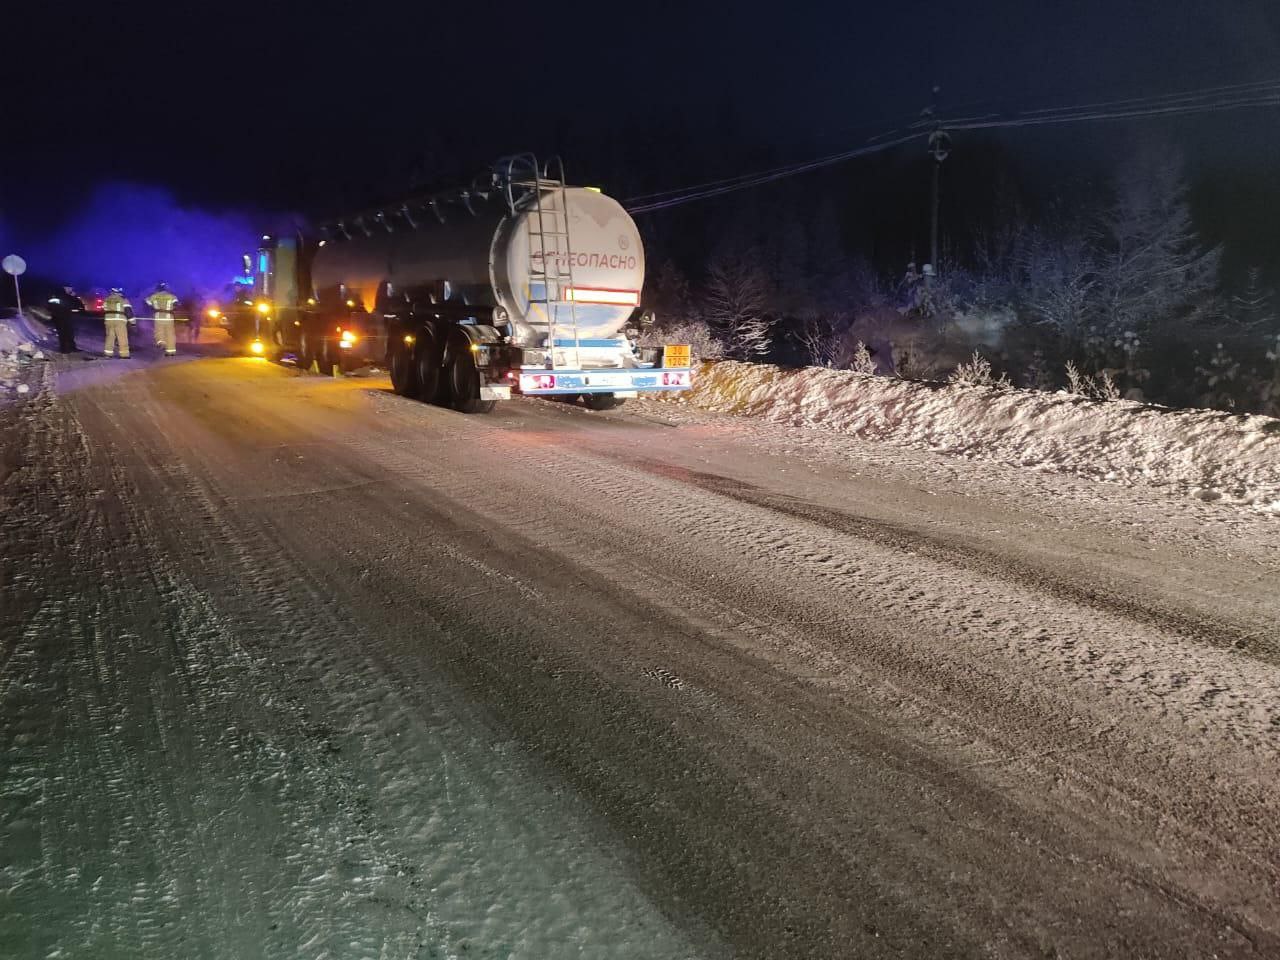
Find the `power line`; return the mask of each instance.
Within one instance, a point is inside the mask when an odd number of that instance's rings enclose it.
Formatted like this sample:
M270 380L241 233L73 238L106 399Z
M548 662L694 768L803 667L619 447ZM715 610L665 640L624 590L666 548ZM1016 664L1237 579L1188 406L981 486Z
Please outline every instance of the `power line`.
M633 204L627 200L628 210L633 213L645 213L696 200L720 195L749 187L760 185L892 148L911 141L926 138L927 132L918 131L890 140L823 157L810 161L778 168L742 178L733 178L723 181L715 181L668 192L666 199L655 199L648 203Z
M814 163L823 164L828 161L837 162L839 158L845 158L851 151L843 151L817 160L785 165L761 171L737 175L696 185L669 189L645 194L641 194L626 198L623 203L629 204L681 195L698 190L743 182L762 177L769 177L775 174L801 167L806 167ZM871 138L870 144L879 138ZM913 133L912 138L918 135Z
M1195 99L1256 91L1262 88L1274 89L1280 87L1280 80L1272 79L1247 83L1224 85L1174 93L1098 102L1081 105L1078 109L1093 109L1105 107L1132 106L1165 102ZM1042 108L1022 111L1024 114L1031 115L1050 113L1073 108Z
M975 112L980 110L987 111L980 115L986 118L1027 114L1063 108L1019 107L1011 103L1008 95L997 97L987 97L950 104L951 109ZM1215 78L1221 74L1221 61L1215 61L1211 68L1204 65L1198 70L1181 69L1180 73L1185 78L1195 77L1198 85L1192 88L1199 96L1216 91L1229 91L1235 89L1274 84L1276 80L1267 80L1229 84L1219 84ZM1160 95L1145 95L1118 102L1131 103L1192 95L1185 92ZM828 131L820 135L824 138L839 135L849 136L859 132L871 124L859 124L858 126L837 131ZM1095 86L1093 91L1080 97L1090 96L1094 98L1094 105L1108 104L1116 101L1103 100L1099 87ZM1269 58L1265 65L1267 70L1280 71L1280 57ZM879 125L883 126L887 121L882 120Z
M1152 118L1218 112L1265 106L1280 106L1280 79L1247 83L1223 85L1184 92L1114 100L1027 111L1020 115L1008 116L985 114L944 121L932 115L917 119L889 135L861 147L809 161L675 189L636 196L624 201L632 214L647 213L760 185L882 151L929 136L936 131L995 129L1080 122Z
M1203 112L1243 106L1270 105L1280 93L1280 79L1243 84L1228 85L1195 91L1028 110L1012 115L999 112L948 118L940 124L948 130L981 129L1094 119L1120 119L1168 114ZM926 116L909 125L912 130L937 126L940 121Z
M1280 105L1280 85L1271 90L1250 96L1245 96L1214 102L1171 104L1128 109L1094 110L1079 108L1074 111L1067 109L1055 114L987 120L979 119L946 124L948 130L965 130L994 129L1089 121L1134 119L1218 112L1254 107Z

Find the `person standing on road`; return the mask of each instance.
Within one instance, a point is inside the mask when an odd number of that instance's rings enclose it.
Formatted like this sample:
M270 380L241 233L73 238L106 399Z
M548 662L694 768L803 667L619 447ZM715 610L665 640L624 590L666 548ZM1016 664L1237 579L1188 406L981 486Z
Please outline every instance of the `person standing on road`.
M110 358L117 349L121 359L127 359L130 355L127 312L133 308L121 288L113 288L103 302L104 320L106 335L104 350L104 355Z
M176 355L176 336L173 310L179 299L168 288L166 283L160 282L155 290L145 301L154 311L155 334L157 345L163 346L166 355L171 356Z
M57 333L59 344L58 348L60 353L72 353L77 351L75 340L75 332L72 317L77 300L70 286L64 286L61 292L50 297L47 302L52 322Z
M188 312L188 327L190 343L195 344L199 342L200 331L202 318L202 311L199 297L193 293L183 302Z

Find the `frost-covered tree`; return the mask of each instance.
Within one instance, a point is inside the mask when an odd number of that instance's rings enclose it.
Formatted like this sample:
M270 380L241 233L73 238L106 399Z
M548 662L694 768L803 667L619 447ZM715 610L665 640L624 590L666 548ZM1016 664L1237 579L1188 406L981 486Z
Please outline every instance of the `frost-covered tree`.
M831 366L837 346L836 332L827 317L811 313L803 317L794 335L811 366Z
M1020 301L1024 313L1033 323L1049 327L1067 343L1076 343L1083 339L1093 307L1092 299L1098 283L1095 255L1082 235L1072 233L1062 236L1052 236L1042 231L1026 231L1013 256L1019 281Z
M1114 198L1101 217L1097 261L1096 301L1100 336L1114 339L1127 331L1140 335L1161 329L1178 320L1197 320L1210 314L1214 310L1221 249L1205 248L1194 231L1181 160L1166 152L1146 151L1124 166L1116 180Z
M708 270L705 292L705 311L709 321L727 331L751 318L764 312L766 301L766 282L756 258L750 254L739 256L722 256L713 261Z
M878 370L878 363L871 355L869 350L862 341L857 341L849 366L852 372L868 376L876 374Z
M764 277L755 256L718 257L709 268L705 293L705 314L710 323L718 330L732 355L743 358L757 359L767 354L772 341L771 333L772 323L764 319L767 291Z
M759 317L750 317L734 327L729 342L729 348L736 358L748 360L763 360L768 354L772 344L772 321Z

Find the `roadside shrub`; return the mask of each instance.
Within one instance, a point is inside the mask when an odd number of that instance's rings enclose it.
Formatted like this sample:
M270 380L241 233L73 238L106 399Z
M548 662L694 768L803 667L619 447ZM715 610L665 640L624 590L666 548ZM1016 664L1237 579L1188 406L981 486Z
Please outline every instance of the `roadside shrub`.
M1110 371L1105 369L1095 378L1080 371L1073 361L1068 361L1065 368L1068 384L1067 390L1071 394L1099 401L1115 401L1121 399L1121 394Z
M722 359L725 355L725 345L715 335L707 323L700 320L685 320L664 325L660 328L646 328L641 334L639 342L642 347L659 347L667 343L690 343L693 361Z
M1001 375L998 379L994 377L991 365L978 351L974 351L970 359L956 367L948 377L948 383L953 385L983 387L998 389L1009 389L1012 385L1006 375Z
M878 367L877 361L872 358L868 349L863 341L857 341L849 367L852 372L865 375L876 375Z

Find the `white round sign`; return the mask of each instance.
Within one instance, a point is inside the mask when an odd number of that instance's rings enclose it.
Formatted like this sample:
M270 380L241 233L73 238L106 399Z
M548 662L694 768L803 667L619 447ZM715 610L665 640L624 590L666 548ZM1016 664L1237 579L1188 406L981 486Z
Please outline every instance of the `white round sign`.
M4 257L0 264L5 272L15 277L23 274L26 270L26 263L24 259L17 255L12 254Z

